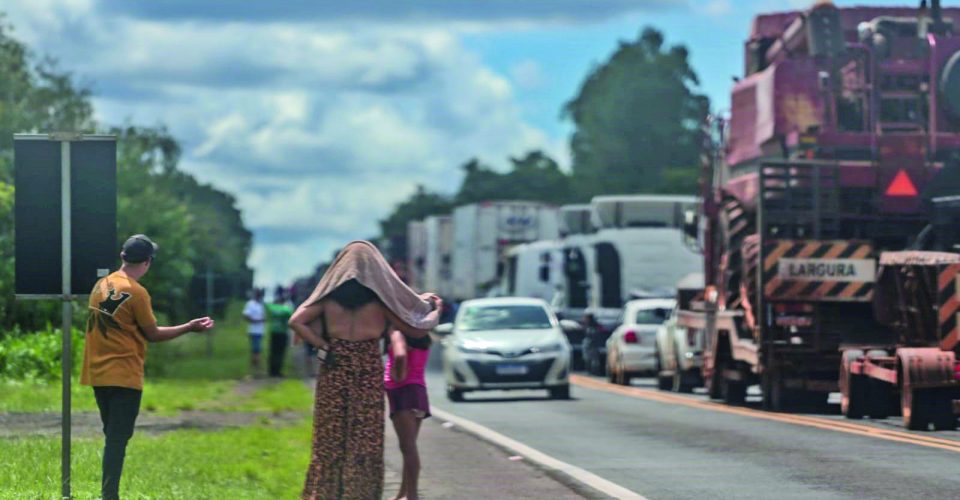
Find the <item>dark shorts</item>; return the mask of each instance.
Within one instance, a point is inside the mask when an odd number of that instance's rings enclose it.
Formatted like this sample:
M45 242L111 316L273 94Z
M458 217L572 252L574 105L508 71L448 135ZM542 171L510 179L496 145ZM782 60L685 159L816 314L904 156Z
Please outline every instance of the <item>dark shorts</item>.
M257 335L249 334L251 346L251 350L253 354L260 354L262 350L262 345L263 335Z
M390 417L392 418L397 412L407 410L414 411L419 418L427 418L431 416L430 409L426 387L418 384L408 384L398 388L386 390L390 408Z

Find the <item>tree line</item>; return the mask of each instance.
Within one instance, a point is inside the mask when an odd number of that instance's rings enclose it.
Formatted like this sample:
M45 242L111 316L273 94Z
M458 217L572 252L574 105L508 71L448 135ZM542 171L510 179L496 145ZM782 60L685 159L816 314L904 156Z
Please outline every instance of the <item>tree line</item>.
M633 41L621 41L611 56L588 73L577 93L561 110L561 116L572 121L575 128L570 140L572 163L569 172L562 170L554 159L541 151L533 151L509 160L509 169L502 173L474 158L462 165L464 178L457 192L451 195L431 191L421 186L380 222L381 239L397 261L404 258L407 223L429 216L450 213L454 207L481 201L510 200L527 200L558 204L588 202L593 196L607 194L672 193L696 194L697 186L700 127L709 111L709 99L696 91L700 81L690 64L688 50L683 45L665 46L663 34L648 26Z
M108 133L117 135L118 187L118 245L130 234L145 233L156 239L161 248L157 258L163 262L144 278L144 284L150 291L157 311L175 318L203 312L205 295L205 273L209 268L216 277L217 296L242 296L252 283L252 272L246 264L252 243L252 233L245 227L234 197L196 179L178 168L181 151L179 144L163 126L146 127L130 124L111 126L95 122L90 92L69 73L59 69L54 61L33 56L28 47L12 36L10 27L0 22L0 183L0 338L13 330L30 331L58 321L60 305L14 301L13 134L23 132L71 131Z

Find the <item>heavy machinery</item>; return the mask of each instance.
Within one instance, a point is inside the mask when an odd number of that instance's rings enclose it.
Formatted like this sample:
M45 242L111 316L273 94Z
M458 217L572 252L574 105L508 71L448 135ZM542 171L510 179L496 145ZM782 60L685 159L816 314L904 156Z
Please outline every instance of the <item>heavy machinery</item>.
M825 403L827 393L837 391L841 361L859 376L871 346L885 346L886 359L894 356L897 346L915 345L903 331L916 326L878 314L878 307L909 310L914 307L895 289L893 305L881 302L896 280L886 278L916 261L882 253L907 250L924 251L931 238L932 198L960 192L960 33L960 8L944 8L936 0L917 9L860 7L840 8L823 1L807 10L757 16L745 47L746 75L734 85L729 119L713 119L705 129L704 169L701 181L703 202L699 215L687 217L687 234L697 238L704 255L706 300L693 302L689 313L701 316L705 341L703 376L710 395L736 404L744 401L748 385L760 383L766 407L780 411L799 404ZM853 402L859 404L863 379L856 379ZM946 215L948 226L957 224L956 215ZM928 266L942 266L951 261L945 257ZM943 354L944 367L953 357Z
M935 217L926 236L932 238L931 251L882 252L874 300L876 320L895 332L894 343L843 347L839 379L842 396L841 411L847 418L858 419L867 416L880 419L899 411L906 427L912 430L927 430L931 424L936 430L957 429L957 418L953 403L960 398L960 386L957 379L960 371L956 356L960 342L960 243L960 196L933 199Z

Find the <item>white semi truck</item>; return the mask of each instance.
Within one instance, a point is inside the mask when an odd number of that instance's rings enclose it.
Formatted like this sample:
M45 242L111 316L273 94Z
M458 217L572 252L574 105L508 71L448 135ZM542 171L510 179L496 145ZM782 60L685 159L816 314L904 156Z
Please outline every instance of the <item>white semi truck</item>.
M456 208L453 215L453 295L459 299L469 299L484 296L497 286L503 274L504 255L514 246L528 242L557 239L559 235L558 211L556 207L538 202L516 201L498 201L467 205Z
M423 222L425 237L425 259L424 290L436 293L448 300L454 295L453 284L453 218L449 216L429 216Z
M422 221L413 221L408 223L407 228L407 279L408 283L414 290L421 291L426 290L425 285L426 260L427 250L427 236L425 223Z

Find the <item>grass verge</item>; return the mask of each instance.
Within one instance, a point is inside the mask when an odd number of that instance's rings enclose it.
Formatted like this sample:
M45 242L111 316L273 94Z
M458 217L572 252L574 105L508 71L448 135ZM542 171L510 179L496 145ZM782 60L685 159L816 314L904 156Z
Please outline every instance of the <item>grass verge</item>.
M177 431L155 436L136 434L129 444L121 490L122 498L257 499L296 498L301 491L310 451L310 427L307 419L300 425L289 427L273 427L267 424L215 432ZM59 490L59 437L33 437L0 441L0 456L20 458L0 461L0 498L57 498ZM98 498L102 439L86 438L73 440L73 490L77 499Z

